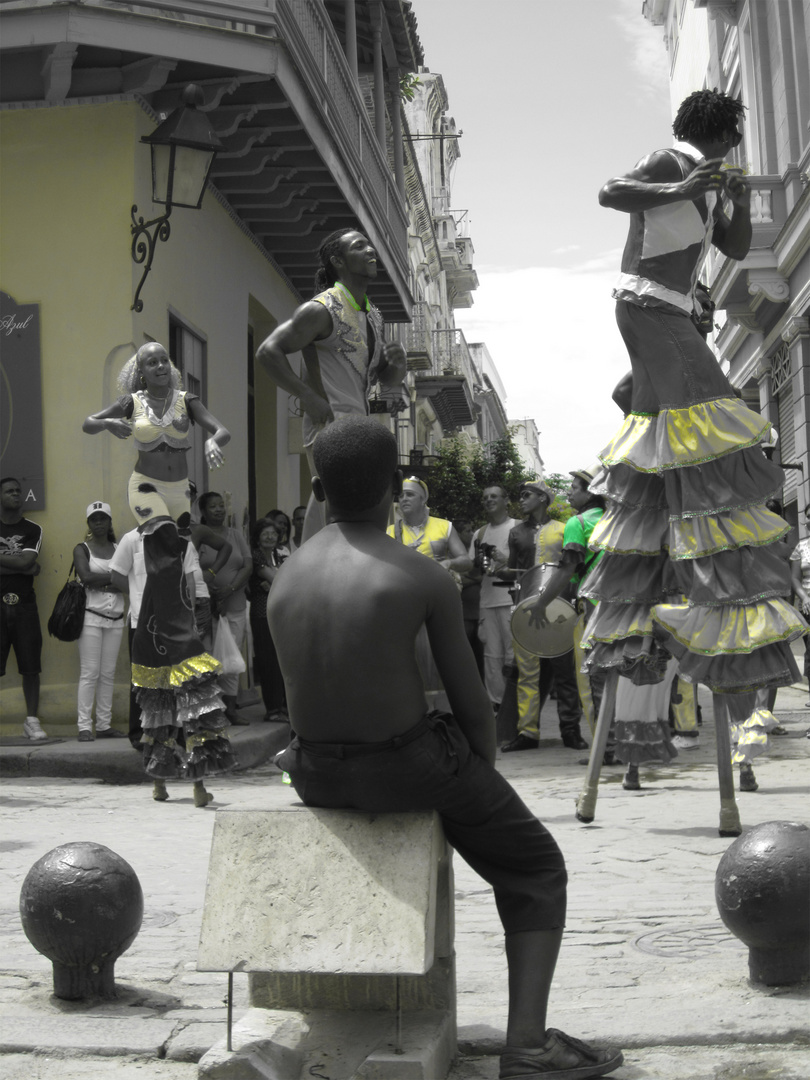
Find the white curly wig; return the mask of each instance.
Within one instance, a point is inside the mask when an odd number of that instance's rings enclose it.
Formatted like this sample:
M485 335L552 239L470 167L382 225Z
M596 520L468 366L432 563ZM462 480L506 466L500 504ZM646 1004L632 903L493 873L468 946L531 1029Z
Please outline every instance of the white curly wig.
M144 351L159 343L155 342L149 342L142 346L138 350L126 363L119 374L117 384L121 395L132 394L144 387L141 376L140 367L140 359ZM171 388L178 390L182 389L182 375L175 365L170 360Z

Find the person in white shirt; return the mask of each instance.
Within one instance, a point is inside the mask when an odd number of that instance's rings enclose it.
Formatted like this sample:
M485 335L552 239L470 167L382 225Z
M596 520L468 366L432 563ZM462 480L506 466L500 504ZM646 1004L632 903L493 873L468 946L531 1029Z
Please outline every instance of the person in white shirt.
M502 700L505 686L504 666L514 664L511 627L511 599L508 589L495 583L502 578L501 571L508 566L509 558L508 536L517 521L508 515L508 493L501 484L492 484L482 490L482 502L488 523L477 531L469 552L475 566L482 572L479 614L479 636L483 650L485 684L494 708L498 708Z
M131 657L132 643L137 625L147 577L144 561L143 536L135 527L121 538L109 563L109 570L112 584L119 592L129 595L129 614L128 641ZM200 596L199 589L200 583L208 596L196 551L192 544L188 544L184 558L184 569L192 595ZM134 748L140 752L142 748L140 742L143 732L140 720L140 711L136 698L136 688L130 684L129 739Z

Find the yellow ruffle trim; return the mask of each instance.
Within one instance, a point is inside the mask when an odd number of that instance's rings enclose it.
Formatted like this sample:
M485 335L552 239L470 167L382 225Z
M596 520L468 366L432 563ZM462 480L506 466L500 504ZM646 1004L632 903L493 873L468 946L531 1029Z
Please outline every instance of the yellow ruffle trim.
M132 681L134 685L151 689L161 689L176 690L182 688L185 684L209 674L217 674L221 668L221 664L207 652L186 659L178 664L159 667L132 664Z
M681 409L663 409L658 417L629 414L614 438L598 457L607 466L625 462L641 472L659 472L669 469L702 464L762 442L770 432L770 423L735 398L722 398Z
M769 732L779 724L771 711L764 709L756 709L750 717L742 723L730 725L730 737L733 748L731 760L733 764L742 764L749 763L768 748L769 740Z
M666 511L614 506L597 522L589 541L589 548L614 554L653 556L668 549L670 558L680 560L697 559L744 547L761 547L775 542L790 531L790 526L780 517L760 506L671 521Z
M668 604L661 604L652 609L652 617L682 645L691 653L711 656L749 654L767 645L795 640L807 632L808 626L802 616L780 597L745 606L731 605L713 608Z
M598 602L589 620L582 642L582 648L586 650L592 647L596 642L607 643L621 641L627 638L651 638L653 634L652 608L646 604Z
M616 554L654 556L666 548L669 520L666 509L653 510L645 507L630 507L613 505L597 523L589 539L589 548L594 551L603 551Z
M790 532L790 526L779 516L769 511L763 506L755 506L747 509L731 511L716 515L704 515L670 523L669 552L671 559L696 559L747 546L757 547L771 544Z

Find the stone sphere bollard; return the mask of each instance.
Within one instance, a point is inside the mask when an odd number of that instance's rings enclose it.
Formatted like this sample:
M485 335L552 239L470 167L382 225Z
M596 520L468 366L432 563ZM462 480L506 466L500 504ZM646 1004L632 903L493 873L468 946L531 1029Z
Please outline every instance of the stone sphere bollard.
M131 944L139 932L143 915L143 894L137 875L126 861L107 847L91 842L74 842L53 849L34 864L25 879L20 896L20 913L24 932L35 949L53 962L54 995L69 1000L115 997L114 966L117 959Z
M727 928L749 947L749 970L751 981L768 985L790 985L810 979L810 829L798 822L775 821L757 825L731 844L721 859L716 873L715 894L720 915Z

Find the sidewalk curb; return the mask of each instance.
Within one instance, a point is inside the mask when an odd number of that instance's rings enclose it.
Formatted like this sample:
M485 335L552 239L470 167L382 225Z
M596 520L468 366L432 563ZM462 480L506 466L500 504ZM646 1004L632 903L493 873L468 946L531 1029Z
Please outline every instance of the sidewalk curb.
M138 783L146 781L141 754L132 747L127 739L107 740L81 744L74 738L42 745L0 746L0 778L50 777L103 780L118 783ZM248 727L230 727L228 733L237 761L237 770L242 771L263 764L288 744L290 725L253 720Z

